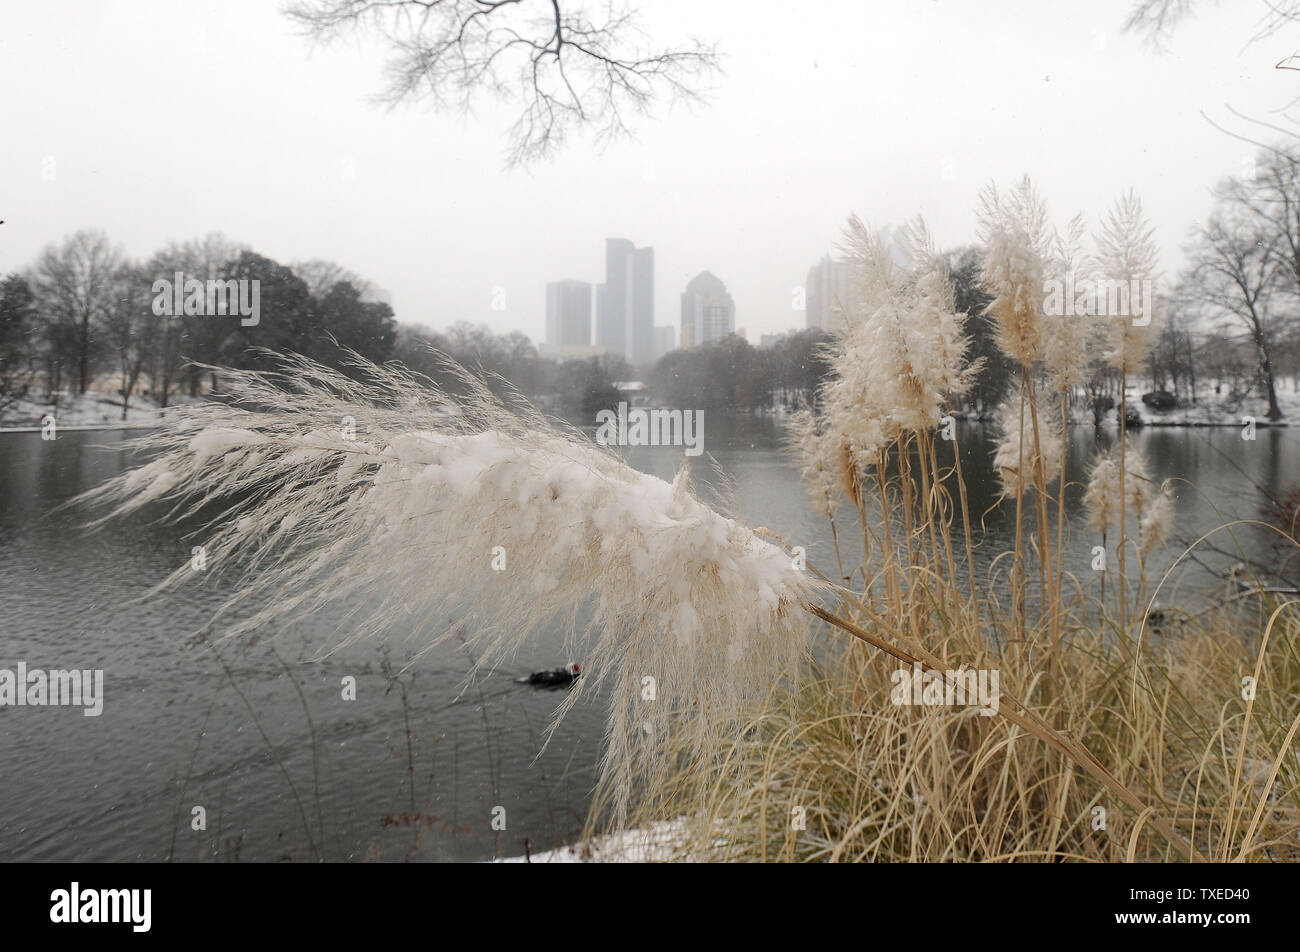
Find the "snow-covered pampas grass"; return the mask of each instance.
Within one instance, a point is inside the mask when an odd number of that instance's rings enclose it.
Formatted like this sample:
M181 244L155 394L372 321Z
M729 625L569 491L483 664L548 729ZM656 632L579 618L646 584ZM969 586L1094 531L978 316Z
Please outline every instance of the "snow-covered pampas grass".
M799 465L804 486L815 509L829 518L833 518L838 502L837 488L843 464L844 447L842 441L826 427L811 408L801 407L789 416L786 429L786 447Z
M998 343L1020 364L1019 385L1000 408L995 465L1017 504L1012 606L1008 611L997 585L976 585L966 516L971 595L960 590L947 528L946 478L964 492L958 447L946 472L937 464L932 427L943 410L943 396L960 388L965 348L942 270L927 262L928 241L919 229L906 263L855 218L850 223L846 257L854 264L854 305L828 354L834 373L821 395L821 418L799 417L794 442L817 501L827 498L836 451L846 441L874 478L879 518L862 507L863 566L841 574L839 615L813 605L812 613L859 640L852 649L818 658L813 677L794 692L777 687L772 710L735 744L725 771L674 771L652 789L648 818L683 817L693 852L719 857L951 859L1100 858L1122 837L1099 840L1070 818L1089 815L1098 787L1078 780L1085 772L1141 819L1123 834L1131 860L1149 817L1165 843L1145 855L1197 859L1205 831L1186 822L1187 776L1204 769L1204 737L1186 745L1168 720L1167 678L1133 682L1143 689L1160 682L1161 690L1142 696L1128 688L1127 665L1148 663L1124 624L1108 619L1102 575L1101 624L1090 618L1083 585L1067 598L1060 582L1064 528L1066 399L1086 371L1093 332L1087 314L1046 316L1044 275L1090 279L1077 218L1049 250L1042 203L1026 180L1005 198L992 191L986 198L984 281L992 291ZM1002 734L998 721L951 710L922 716L881 700L897 674L889 660L941 669L969 658L1001 670L1004 685L999 716L1045 742L1029 759L1016 734ZM1152 546L1168 531L1173 497L1152 505L1146 478L1125 480L1122 447L1094 467L1086 499L1091 523L1105 532L1132 504L1143 530L1136 546ZM1022 499L1036 504L1041 617L1027 620L1022 547ZM1179 749L1185 771L1165 790L1139 796L1128 784L1148 790L1159 786L1124 751ZM1058 475L1056 580L1052 581L1048 497ZM867 538L880 532L883 565L873 564ZM1038 404L1034 391L1055 393L1062 405ZM789 823L792 813L808 816L807 828Z
M1150 463L1145 451L1126 438L1120 454L1124 462L1123 500L1125 505L1140 521L1153 494L1153 485L1150 475Z
M1170 484L1167 480L1152 497L1139 523L1139 551L1143 559L1167 540L1172 532L1174 519L1174 497Z
M847 224L844 248L854 282L854 309L845 316L845 329L829 344L828 357L834 373L823 390L826 415L842 428L863 468L874 465L880 452L901 436L934 428L939 423L948 394L965 393L976 370L965 361L968 341L963 332L966 315L955 310L951 285L921 221L909 227L907 237L914 268L898 264L889 245L854 216Z
M1042 316L1042 363L1052 389L1067 394L1074 388L1084 383L1087 375L1090 346L1096 330L1096 320L1088 314L1077 314L1072 306L1046 310ZM1046 263L1046 273L1059 282L1062 288L1080 287L1092 279L1093 261L1083 250L1086 231L1083 217L1077 214L1068 224L1064 232L1053 232L1050 255Z
M983 192L978 220L981 241L984 248L982 282L993 298L987 310L994 320L996 342L1005 353L1022 366L1029 366L1042 354L1045 259L1049 246L1046 228L1046 207L1026 176L1010 192L1002 193L990 184Z
M1026 483L1037 487L1040 567L1044 583L1051 559L1045 484L1051 459L1060 455L1062 448L1045 445L1031 369L1043 355L1046 263L1050 248L1045 204L1026 175L1010 192L1003 193L991 184L982 193L978 224L983 250L981 281L992 298L986 312L993 318L995 340L1001 350L1020 365L1020 391L1014 395L1014 411L1004 402L997 415L1001 437L995 462L1002 478L1004 491L1013 494L1017 503L1013 571L1017 624L1022 630L1025 623L1025 577L1023 569L1023 490Z
M1111 528L1118 524L1119 510L1123 503L1120 487L1118 458L1111 451L1098 454L1091 463L1083 499L1088 525L1098 531L1104 538Z
M1013 498L1028 488L1036 488L1044 492L1048 483L1059 474L1062 466L1062 441L1059 426L1049 416L1040 421L1042 439L1035 440L1029 413L1022 401L1022 391L1018 388L1012 388L997 409L995 420L998 434L993 465L998 471L1005 494Z
M1145 452L1126 437L1123 449L1118 444L1095 455L1090 465L1084 497L1084 505L1090 526L1103 533L1118 525L1121 510L1126 507L1140 518L1152 494L1152 484L1148 474L1150 467ZM1121 482L1121 457L1128 478Z
M954 288L945 260L936 253L932 237L922 218L918 217L905 230L906 245L912 262L911 305L912 321L929 332L931 358L925 371L930 387L944 397L965 395L975 383L984 363L982 359L970 361L967 355L972 341L964 331L969 315L956 309Z
M1141 591L1145 592L1145 560L1157 547L1169 540L1174 524L1174 492L1168 479L1157 488L1150 474L1150 465L1145 453L1125 436L1124 443L1097 453L1090 464L1083 502L1089 526L1099 532L1104 545L1112 528L1119 532L1118 549L1122 554L1130 542L1134 544L1140 561ZM1136 541L1128 534L1129 519L1136 520L1137 536ZM1104 604L1105 591L1103 578L1102 599ZM1124 589L1121 585L1120 598L1124 597ZM1121 571L1125 563L1121 558Z
M356 381L302 358L287 358L282 374L223 371L232 401L180 409L135 445L161 455L82 496L81 502L108 504L116 517L150 503L170 505L169 518L199 520L193 541L204 546L208 567L236 572L238 585L213 622L229 637L281 622L304 622L326 605L343 609L346 629L319 634L320 653L398 628L416 631L428 647L461 633L483 667L505 661L541 625L561 622L586 674L557 710L556 720L584 694L608 682L611 698L603 772L621 809L669 736L705 759L716 742L744 729L746 714L795 663L807 637L806 616L800 607L812 586L786 553L697 500L684 469L671 484L636 471L576 431L549 422L521 401L505 404L467 373L459 373L458 397L402 370L355 361ZM181 583L195 574L183 564L162 585Z
M955 308L954 291L944 262L935 252L925 224L918 219L903 232L901 244L890 242L852 216L847 223L843 248L853 282L852 306L845 314L845 327L826 344L825 355L832 372L821 388L821 429L836 436L830 446L847 448L840 456L841 489L857 508L862 532L864 578L871 575L872 534L860 481L865 474L873 475L882 517L880 527L888 588L901 611L891 518L900 512L907 560L925 551L925 539L916 537L912 529L919 523L929 528L931 557L937 557L941 532L949 566L953 564L946 517L937 530L927 510L948 505L948 496L930 490L943 482L934 459L932 435L942 420L950 397L967 391L979 369L965 357L970 343L963 330L968 316ZM896 458L900 471L892 486L886 471L890 460ZM912 449L919 456L918 479L913 478Z
M1068 417L1072 390L1087 380L1090 345L1096 334L1095 322L1086 314L1077 314L1074 307L1066 306L1065 296L1090 280L1092 261L1084 251L1086 229L1082 215L1076 215L1068 224L1064 232L1054 231L1045 269L1061 292L1060 308L1045 307L1042 319L1042 364L1047 376L1048 386L1058 395L1060 408L1058 434L1061 461L1056 496L1057 508L1056 567L1049 580L1052 600L1059 603L1064 577L1066 469ZM1051 636L1053 640L1053 667L1055 671L1058 649L1060 611L1057 603L1051 613ZM1039 512L1046 518L1046 510L1044 506Z
M1103 278L1129 287L1154 280L1158 254L1153 238L1153 230L1144 217L1140 200L1131 190L1120 198L1104 220L1102 232L1096 239L1098 271ZM1130 466L1126 457L1127 397L1127 378L1139 370L1149 354L1154 342L1154 317L1149 313L1144 324L1136 323L1132 314L1108 315L1106 323L1110 342L1106 358L1121 374L1121 395L1118 421L1121 435L1120 477L1121 493L1127 496ZM1128 606L1125 592L1127 583L1125 540L1128 534L1125 508L1120 512L1119 589L1121 627L1127 628ZM1139 484L1131 491L1141 494L1145 488ZM1140 496L1134 501L1141 505Z
M1141 202L1135 192L1129 191L1119 198L1104 220L1102 230L1096 239L1096 257L1098 274L1103 279L1130 287L1145 281L1154 281L1157 275L1158 250L1153 237L1153 228L1145 219ZM1132 314L1107 315L1106 323L1110 340L1106 357L1110 364L1127 376L1140 371L1153 346L1155 321L1149 313L1145 323L1136 323Z

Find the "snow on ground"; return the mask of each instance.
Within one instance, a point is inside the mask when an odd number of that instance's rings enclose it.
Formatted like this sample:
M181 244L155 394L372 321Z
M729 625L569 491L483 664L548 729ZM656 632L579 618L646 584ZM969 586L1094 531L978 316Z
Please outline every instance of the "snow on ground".
M547 863L618 862L629 863L670 861L673 857L673 848L680 838L683 820L659 821L647 829L637 829L598 838L587 844L577 844L546 851L532 853L531 857L517 856L499 859L494 862L511 863Z
M161 412L151 397L133 397L125 421L122 417L120 396L113 394L91 392L79 396L60 395L57 409L45 401L20 400L0 412L0 431L39 430L43 415L53 412L59 429L109 429L147 427L158 422ZM1233 399L1225 392L1216 396L1208 387L1200 391L1196 403L1162 412L1154 410L1141 402L1140 395L1150 389L1147 385L1129 389L1129 405L1138 411L1145 424L1153 426L1242 426L1242 417L1252 416L1260 426L1267 424L1267 400L1254 395ZM1284 417L1276 426L1300 425L1300 393L1287 382L1279 381L1277 398ZM1071 423L1091 425L1092 407L1077 403L1071 410ZM171 407L199 401L186 396L174 395L169 402ZM1118 411L1107 411L1105 419L1108 424L1115 425Z
M1138 402L1144 422L1150 425L1204 426L1209 425L1242 426L1242 417L1251 416L1260 424L1266 423L1268 408L1267 399L1251 395L1237 400L1210 392L1199 395L1196 403L1160 413ZM1277 425L1290 425L1300 421L1300 393L1279 385L1276 398L1284 417Z
M72 396L65 393L60 395L56 406L44 400L20 399L0 412L0 431L40 430L45 414L53 414L58 430L86 429L109 429L147 427L156 424L163 412L150 397L132 397L125 420L122 414L121 397L116 394L89 392L83 395ZM190 397L173 396L169 402L172 406L194 402Z
M1129 387L1128 401L1130 408L1138 411L1144 424L1150 426L1243 426L1243 417L1253 417L1257 425L1268 425L1267 417L1268 407L1267 400L1252 394L1237 398L1229 397L1226 386L1222 394L1215 394L1209 387L1200 391L1196 402L1165 411L1158 411L1141 402L1141 394L1150 392L1150 387ZM1300 393L1279 381L1277 392L1278 403L1284 418L1273 425L1300 425ZM1071 423L1092 424L1092 410L1090 406L1079 404L1071 408ZM1107 424L1114 426L1118 416L1118 410L1109 410L1104 419Z

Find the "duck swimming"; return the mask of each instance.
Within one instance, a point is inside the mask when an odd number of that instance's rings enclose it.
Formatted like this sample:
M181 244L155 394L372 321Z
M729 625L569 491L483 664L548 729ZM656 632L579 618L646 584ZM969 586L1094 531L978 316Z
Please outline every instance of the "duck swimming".
M525 677L518 679L518 683L526 683L534 686L555 688L571 686L581 675L581 665L573 663L565 667L535 672Z

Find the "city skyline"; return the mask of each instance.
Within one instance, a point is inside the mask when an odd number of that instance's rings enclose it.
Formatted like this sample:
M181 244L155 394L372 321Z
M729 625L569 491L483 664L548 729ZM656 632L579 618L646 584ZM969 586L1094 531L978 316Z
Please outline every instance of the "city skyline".
M654 248L638 246L624 238L606 238L605 281L596 287L596 345L611 354L621 354L633 365L652 362L654 352Z
M851 279L851 267L848 261L831 257L828 253L809 269L804 287L805 297L804 328L818 328L828 332L836 330L843 325L842 311L851 308L852 302Z
M736 331L734 301L721 280L710 271L704 270L689 281L681 296L681 346L685 348L698 346L720 339Z
M1292 71L1274 69L1257 47L1244 48L1252 30L1229 5L1203 7L1178 35L1175 49L1157 56L1122 28L1131 4L1117 0L1064 12L1015 1L995 21L960 6L827 3L822 18L789 23L747 16L737 4L693 5L667 0L646 9L646 29L674 37L684 21L700 33L725 37L726 71L706 104L639 125L637 137L594 152L579 142L526 171L502 169L500 132L514 118L510 110L485 100L472 122L415 108L374 109L382 55L368 39L310 51L272 3L230 0L217 18L149 0L107 7L73 0L61 5L6 5L5 35L25 38L0 61L0 73L25 93L6 102L12 145L0 158L11 192L1 210L0 272L26 268L45 246L83 228L102 228L134 258L216 231L282 262L326 258L391 291L401 322L440 328L461 320L542 337L546 282L560 276L591 277L583 235L630 235L656 250L656 270L665 281L654 324L677 323L677 291L705 264L722 276L754 335L802 325L804 315L791 313L791 292L824 249L836 247L850 213L876 226L924 215L940 249L972 243L980 189L1033 173L1056 219L1107 206L1127 187L1140 187L1169 273L1178 267L1190 227L1206 217L1215 180L1240 173L1256 148L1229 135L1246 131L1224 106L1259 103L1258 115L1289 100ZM259 146L233 153L202 137L177 137L159 115L227 115L232 103L260 103L267 79L256 71L223 71L222 49L240 49L250 62L273 64L282 96L273 108L241 112L242 138ZM203 51L173 42L177 31L203 31ZM124 60L114 51L145 45L152 57ZM1131 108L1135 87L1150 96L1143 110ZM772 49L781 48L784 69L773 69ZM1061 53L1061 36L1082 36ZM876 82L862 84L869 63ZM851 121L866 109L871 123Z
M539 347L539 351L546 354L562 355L579 355L591 349L593 284L571 278L547 283L546 324L544 339Z
M594 283L568 277L546 283L546 311L544 332L536 340L539 353L546 356L588 356L608 353L621 355L635 366L653 363L672 350L706 344L734 333L747 339L747 329L736 327L736 307L723 281L707 269L695 275L680 294L681 310L678 324L654 324L654 248L637 246L626 238L606 238L606 282ZM775 338L801 328L792 325L766 338Z

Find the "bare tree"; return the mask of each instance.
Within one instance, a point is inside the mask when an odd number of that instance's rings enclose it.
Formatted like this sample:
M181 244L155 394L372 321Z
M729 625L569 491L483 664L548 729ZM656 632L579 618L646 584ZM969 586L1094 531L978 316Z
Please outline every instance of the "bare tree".
M1200 5L1197 0L1140 0L1133 9L1125 25L1126 30L1144 35L1157 46L1163 46L1182 22L1190 16L1196 6ZM1300 0L1259 0L1259 15L1251 42L1256 42L1274 34L1286 27L1300 24Z
M222 349L232 331L231 321L213 321L209 317L179 316L163 316L155 325L160 335L159 347L150 377L164 407L172 389L184 373L191 396L197 396L202 373L196 366L182 367L186 359L212 364L221 362ZM172 243L154 255L144 269L150 281L162 279L174 282L176 273L203 281L225 277L225 270L247 248L218 233L212 233L202 238L180 243Z
M1296 295L1300 298L1300 154L1284 146L1273 146L1260 151L1253 176L1229 179L1217 188L1219 200L1245 211L1263 231L1278 237L1277 252L1281 259L1282 269Z
M1289 309L1278 306L1279 291L1285 286L1283 259L1277 253L1282 244L1282 236L1230 206L1216 212L1205 226L1196 233L1189 251L1191 265L1187 278L1212 315L1244 328L1255 351L1269 406L1267 419L1278 420L1283 416L1277 400L1271 350L1280 333L1280 326L1289 316Z
M78 391L83 394L87 391L93 371L96 345L95 326L104 317L112 303L117 275L123 260L120 252L101 231L83 230L76 233L59 245L48 247L42 254L34 268L32 283L41 317L59 327L59 333L51 336L59 349L70 349L68 356L76 366Z
M1144 35L1155 45L1163 45L1181 22L1189 13L1194 4L1194 0L1142 0L1133 9L1125 25L1126 30Z
M113 300L104 313L103 324L108 344L116 359L121 384L122 406L121 419L126 421L131 396L156 347L165 343L156 336L157 324L152 313L151 278L143 268L133 265L128 265L121 268L116 276L116 292Z
M341 282L350 284L354 288L364 297L373 294L375 290L371 283L335 262L322 259L313 259L292 263L290 269L306 283L312 296L318 299L325 297L335 285Z
M690 37L677 47L651 48L640 27L638 12L618 0L300 0L287 8L287 15L317 40L330 40L357 29L377 32L389 46L388 87L382 98L390 103L427 98L437 106L468 112L480 94L518 104L521 112L508 133L507 165L516 166L551 154L574 131L587 128L600 145L631 134L630 117L650 115L658 102L697 101L720 64L716 46Z
M144 369L152 393L161 408L167 407L171 397L179 388L183 370L183 359L184 331L179 318L171 316L154 314L150 300L150 308L143 316L144 331L149 341ZM144 274L152 278L154 273L146 270Z
M1295 127L1300 124L1300 97L1292 96L1289 102L1271 110L1273 114L1264 119L1248 115L1231 105L1223 107L1231 117L1213 118L1203 110L1202 117L1212 126L1230 137L1253 146L1267 148L1265 140L1281 135L1300 141ZM1165 47L1180 24L1205 3L1201 0L1138 0L1125 24L1125 30L1144 36L1157 50ZM1300 0L1257 0L1256 14L1253 31L1246 42L1247 46L1261 44L1277 35L1295 35L1300 24ZM1282 77L1284 88L1295 90L1292 82L1286 80L1286 74L1294 81L1294 71L1300 71L1300 49L1292 46L1292 51L1274 64L1275 69L1288 72ZM1241 10L1240 5L1234 2L1233 10ZM1278 54L1268 53L1270 59Z
M1148 359L1148 370L1155 391L1170 391L1181 401L1196 402L1196 354L1191 332L1191 323L1195 312L1176 297L1171 300L1160 299L1158 311L1163 317L1155 331L1153 346Z
M20 275L12 274L0 281L0 414L16 400L26 395L35 376L36 361L35 320L35 299L28 284Z

